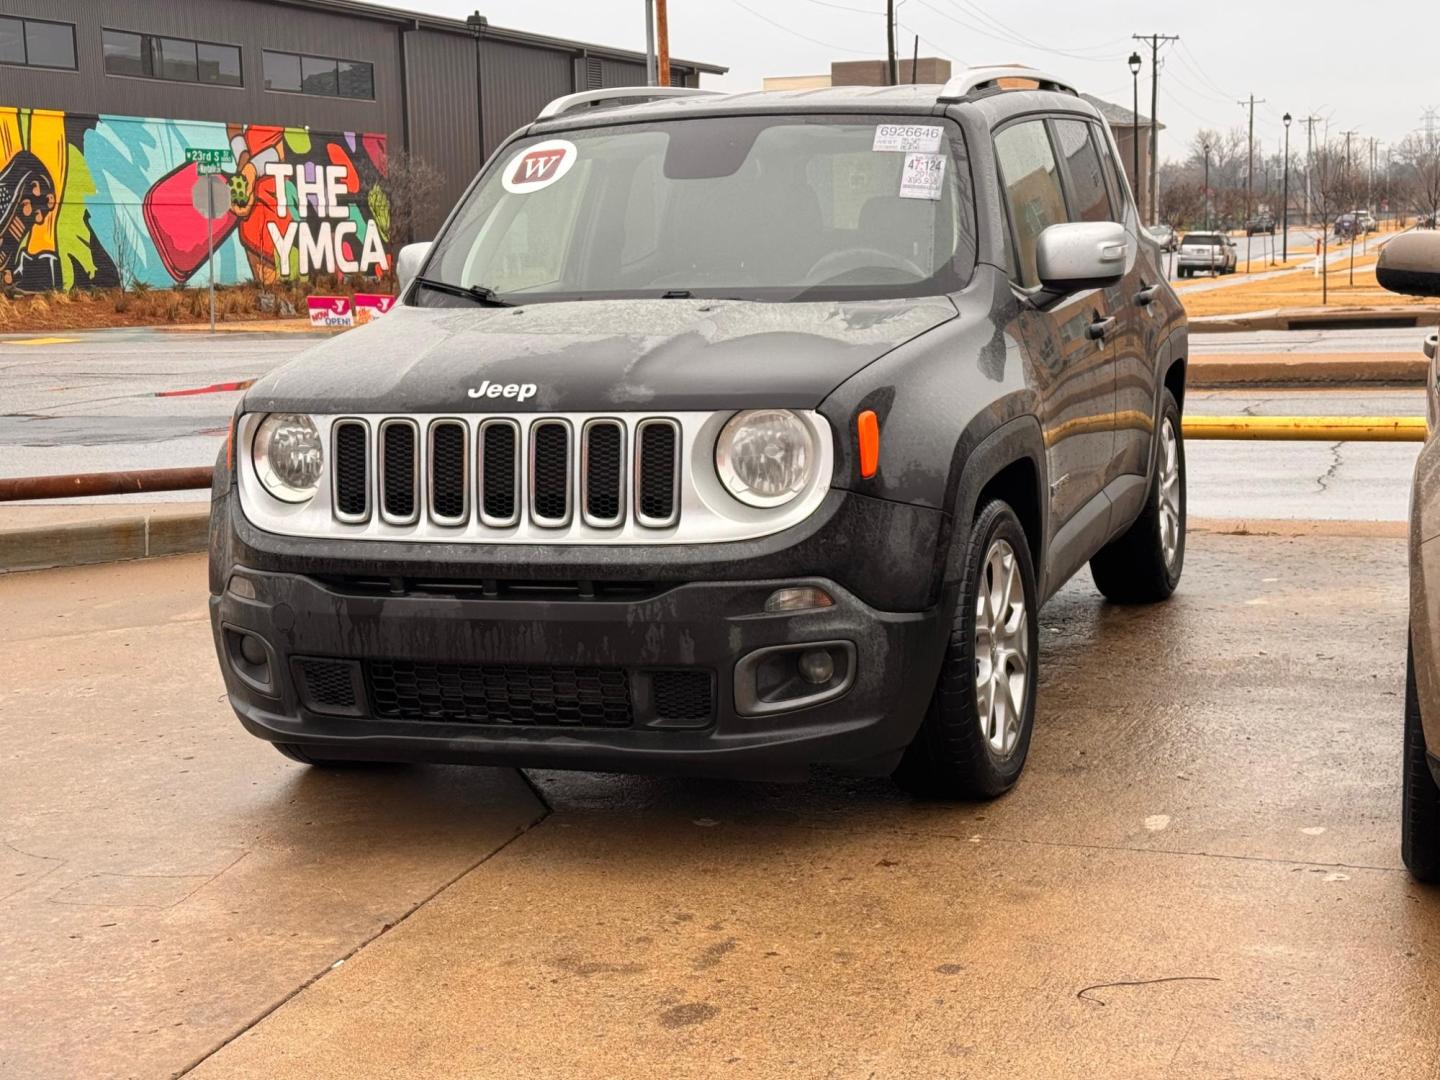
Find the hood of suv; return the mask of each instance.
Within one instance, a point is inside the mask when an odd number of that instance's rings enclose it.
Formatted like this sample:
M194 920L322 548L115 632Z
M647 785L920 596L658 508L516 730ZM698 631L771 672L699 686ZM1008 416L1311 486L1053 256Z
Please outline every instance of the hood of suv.
M813 408L852 374L901 344L958 315L946 296L882 301L778 303L710 299L600 300L535 304L513 308L426 308L399 306L380 319L309 350L258 380L246 396L246 411L409 413L667 410L678 411L757 407ZM509 397L483 397L488 386L510 387Z

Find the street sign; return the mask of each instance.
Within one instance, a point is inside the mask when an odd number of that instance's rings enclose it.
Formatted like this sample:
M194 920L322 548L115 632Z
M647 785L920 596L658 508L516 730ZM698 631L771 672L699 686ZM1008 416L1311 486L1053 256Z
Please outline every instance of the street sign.
M196 210L205 215L207 227L207 260L209 281L210 330L214 333L216 317L215 310L214 226L217 202L223 209L227 204L228 189L223 181L215 179L217 173L234 169L234 159L229 150L222 148L202 148L186 147L185 152L186 163L195 163L198 176L206 178L205 183L197 185L192 197Z
M212 175L234 168L234 159L229 150L221 148L200 148L186 147L185 156L187 162L196 164L198 175Z

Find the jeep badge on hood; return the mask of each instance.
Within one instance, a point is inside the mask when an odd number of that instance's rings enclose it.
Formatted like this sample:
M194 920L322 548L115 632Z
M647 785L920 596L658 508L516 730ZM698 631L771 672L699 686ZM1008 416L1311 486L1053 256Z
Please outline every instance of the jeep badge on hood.
M505 384L495 383L485 380L480 386L468 388L468 396L473 399L480 398L500 398L515 399L522 402L534 396L537 391L536 383L509 383Z

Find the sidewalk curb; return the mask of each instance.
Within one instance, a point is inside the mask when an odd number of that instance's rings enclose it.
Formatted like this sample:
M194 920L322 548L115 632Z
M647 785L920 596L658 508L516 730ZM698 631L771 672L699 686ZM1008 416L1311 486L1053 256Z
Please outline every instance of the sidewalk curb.
M1427 378L1430 363L1420 351L1418 338L1413 353L1379 353L1371 355L1279 354L1262 356L1242 354L1204 354L1191 356L1187 364L1186 387L1198 389L1251 386L1272 387L1301 385L1318 386L1360 386L1365 385L1422 386Z
M99 520L16 528L0 529L0 575L13 572L123 561L159 556L201 552L208 549L209 503L185 512L160 514L146 511Z
M1199 334L1228 333L1267 330L1322 329L1326 328L1421 327L1440 325L1440 305L1398 305L1381 307L1285 308L1269 309L1230 315L1191 316L1188 320L1189 331Z

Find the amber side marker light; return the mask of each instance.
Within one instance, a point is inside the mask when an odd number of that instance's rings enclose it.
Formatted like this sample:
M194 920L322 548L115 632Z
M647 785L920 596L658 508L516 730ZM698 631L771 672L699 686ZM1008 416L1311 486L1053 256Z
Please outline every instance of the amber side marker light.
M227 471L233 472L234 464L234 447L236 434L236 430L238 423L238 417L232 416L231 420L227 428L226 451L225 458Z
M856 424L858 441L860 473L863 478L872 478L878 470L879 450L879 428L877 414L872 410L865 410L858 414Z

